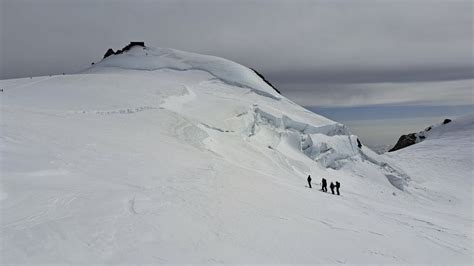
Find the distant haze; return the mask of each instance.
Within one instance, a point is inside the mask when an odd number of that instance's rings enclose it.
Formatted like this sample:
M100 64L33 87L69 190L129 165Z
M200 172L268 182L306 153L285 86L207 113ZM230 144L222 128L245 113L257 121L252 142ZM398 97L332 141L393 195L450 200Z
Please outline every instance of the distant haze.
M256 69L281 90L284 95L309 109L326 108L327 116L351 124L351 121L363 120L367 113L351 107L394 106L403 110L408 106L419 106L410 115L412 119L419 119L421 128L434 118L458 115L460 108L465 112L473 112L473 1L432 1L424 0L402 1L155 1L24 0L0 0L0 79L64 73L74 73L101 59L107 48L121 48L131 40L144 41L150 46L167 47L224 57ZM374 146L393 140L382 130L362 133L366 139L377 140ZM389 123L386 118L372 119L376 126L390 128L391 133L397 135L404 132L394 132L393 120Z

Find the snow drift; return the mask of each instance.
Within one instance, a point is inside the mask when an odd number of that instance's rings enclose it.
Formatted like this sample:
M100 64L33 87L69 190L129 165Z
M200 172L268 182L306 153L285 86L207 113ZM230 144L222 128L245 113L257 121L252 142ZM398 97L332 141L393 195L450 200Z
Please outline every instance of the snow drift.
M2 132L0 145L2 165L1 208L1 263L273 263L391 263L470 262L472 250L472 221L465 198L446 193L441 200L435 196L446 182L440 179L431 187L424 187L415 166L405 167L405 161L399 164L398 157L378 155L366 147L358 148L357 138L343 125L308 111L280 95L251 69L225 59L162 48L133 47L121 54L112 55L79 74L1 81ZM342 196L335 196L305 187L306 178L310 173L316 185L323 176L330 182L340 181Z

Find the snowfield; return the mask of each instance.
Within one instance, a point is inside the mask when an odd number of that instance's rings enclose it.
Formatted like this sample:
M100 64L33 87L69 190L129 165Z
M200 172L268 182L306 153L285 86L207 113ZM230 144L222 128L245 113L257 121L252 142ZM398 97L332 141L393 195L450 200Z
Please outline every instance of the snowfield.
M343 125L308 111L280 95L248 68L224 59L167 49L134 47L128 52L110 57L79 74L9 80L1 80L1 177L0 196L1 218L1 264L102 263L411 263L471 264L473 259L472 239L473 116L454 121L422 142L388 155L379 155L364 146L359 149L356 137ZM341 197L319 191L322 176L330 182L341 181ZM313 179L313 190L307 187L306 177L310 173Z

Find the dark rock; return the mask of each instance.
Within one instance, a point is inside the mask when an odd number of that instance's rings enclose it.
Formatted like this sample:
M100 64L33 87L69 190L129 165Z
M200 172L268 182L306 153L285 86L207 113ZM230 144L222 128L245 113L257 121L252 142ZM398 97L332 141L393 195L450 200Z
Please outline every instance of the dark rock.
M130 42L128 45L123 48L122 47L122 52L124 52L130 50L132 47L137 46L145 47L145 43L143 42Z
M279 90L274 87L269 81L265 79L265 77L254 69L253 68L249 68L252 70L267 84L274 89L277 93L281 94Z
M388 151L391 152L407 147L416 143L416 138L417 140L416 133L412 133L407 135L402 135L399 139L396 144L393 148Z
M426 139L426 132L427 132L433 129L433 126L428 126L430 127L425 128L425 130L418 133L411 133L407 135L402 135L399 139L395 146L391 149L388 151L390 152L398 150L417 143ZM453 120L449 119L444 119L442 123L442 125L448 124Z
M104 59L112 55L115 55L116 54L112 48L109 48L104 55L103 59L104 57Z
M145 43L143 42L131 42L121 50L117 50L116 52L111 48L108 49L103 58L105 59L106 58L112 55L122 54L122 53L127 51L131 49L132 47L137 46L145 47Z

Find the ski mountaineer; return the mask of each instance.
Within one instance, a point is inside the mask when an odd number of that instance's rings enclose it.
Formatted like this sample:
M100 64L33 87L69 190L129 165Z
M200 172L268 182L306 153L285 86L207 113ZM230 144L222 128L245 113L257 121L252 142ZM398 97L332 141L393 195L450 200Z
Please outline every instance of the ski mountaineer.
M340 184L337 180L335 186L337 195L340 195L339 188L340 188Z
M322 178L322 189L320 189L324 192L327 192L327 182L325 178Z
M311 180L312 180L310 175L309 174L307 179L309 187L310 188L312 188L311 184Z
M336 194L334 192L334 188L335 186L333 182L331 182L330 185L330 187L332 194Z

